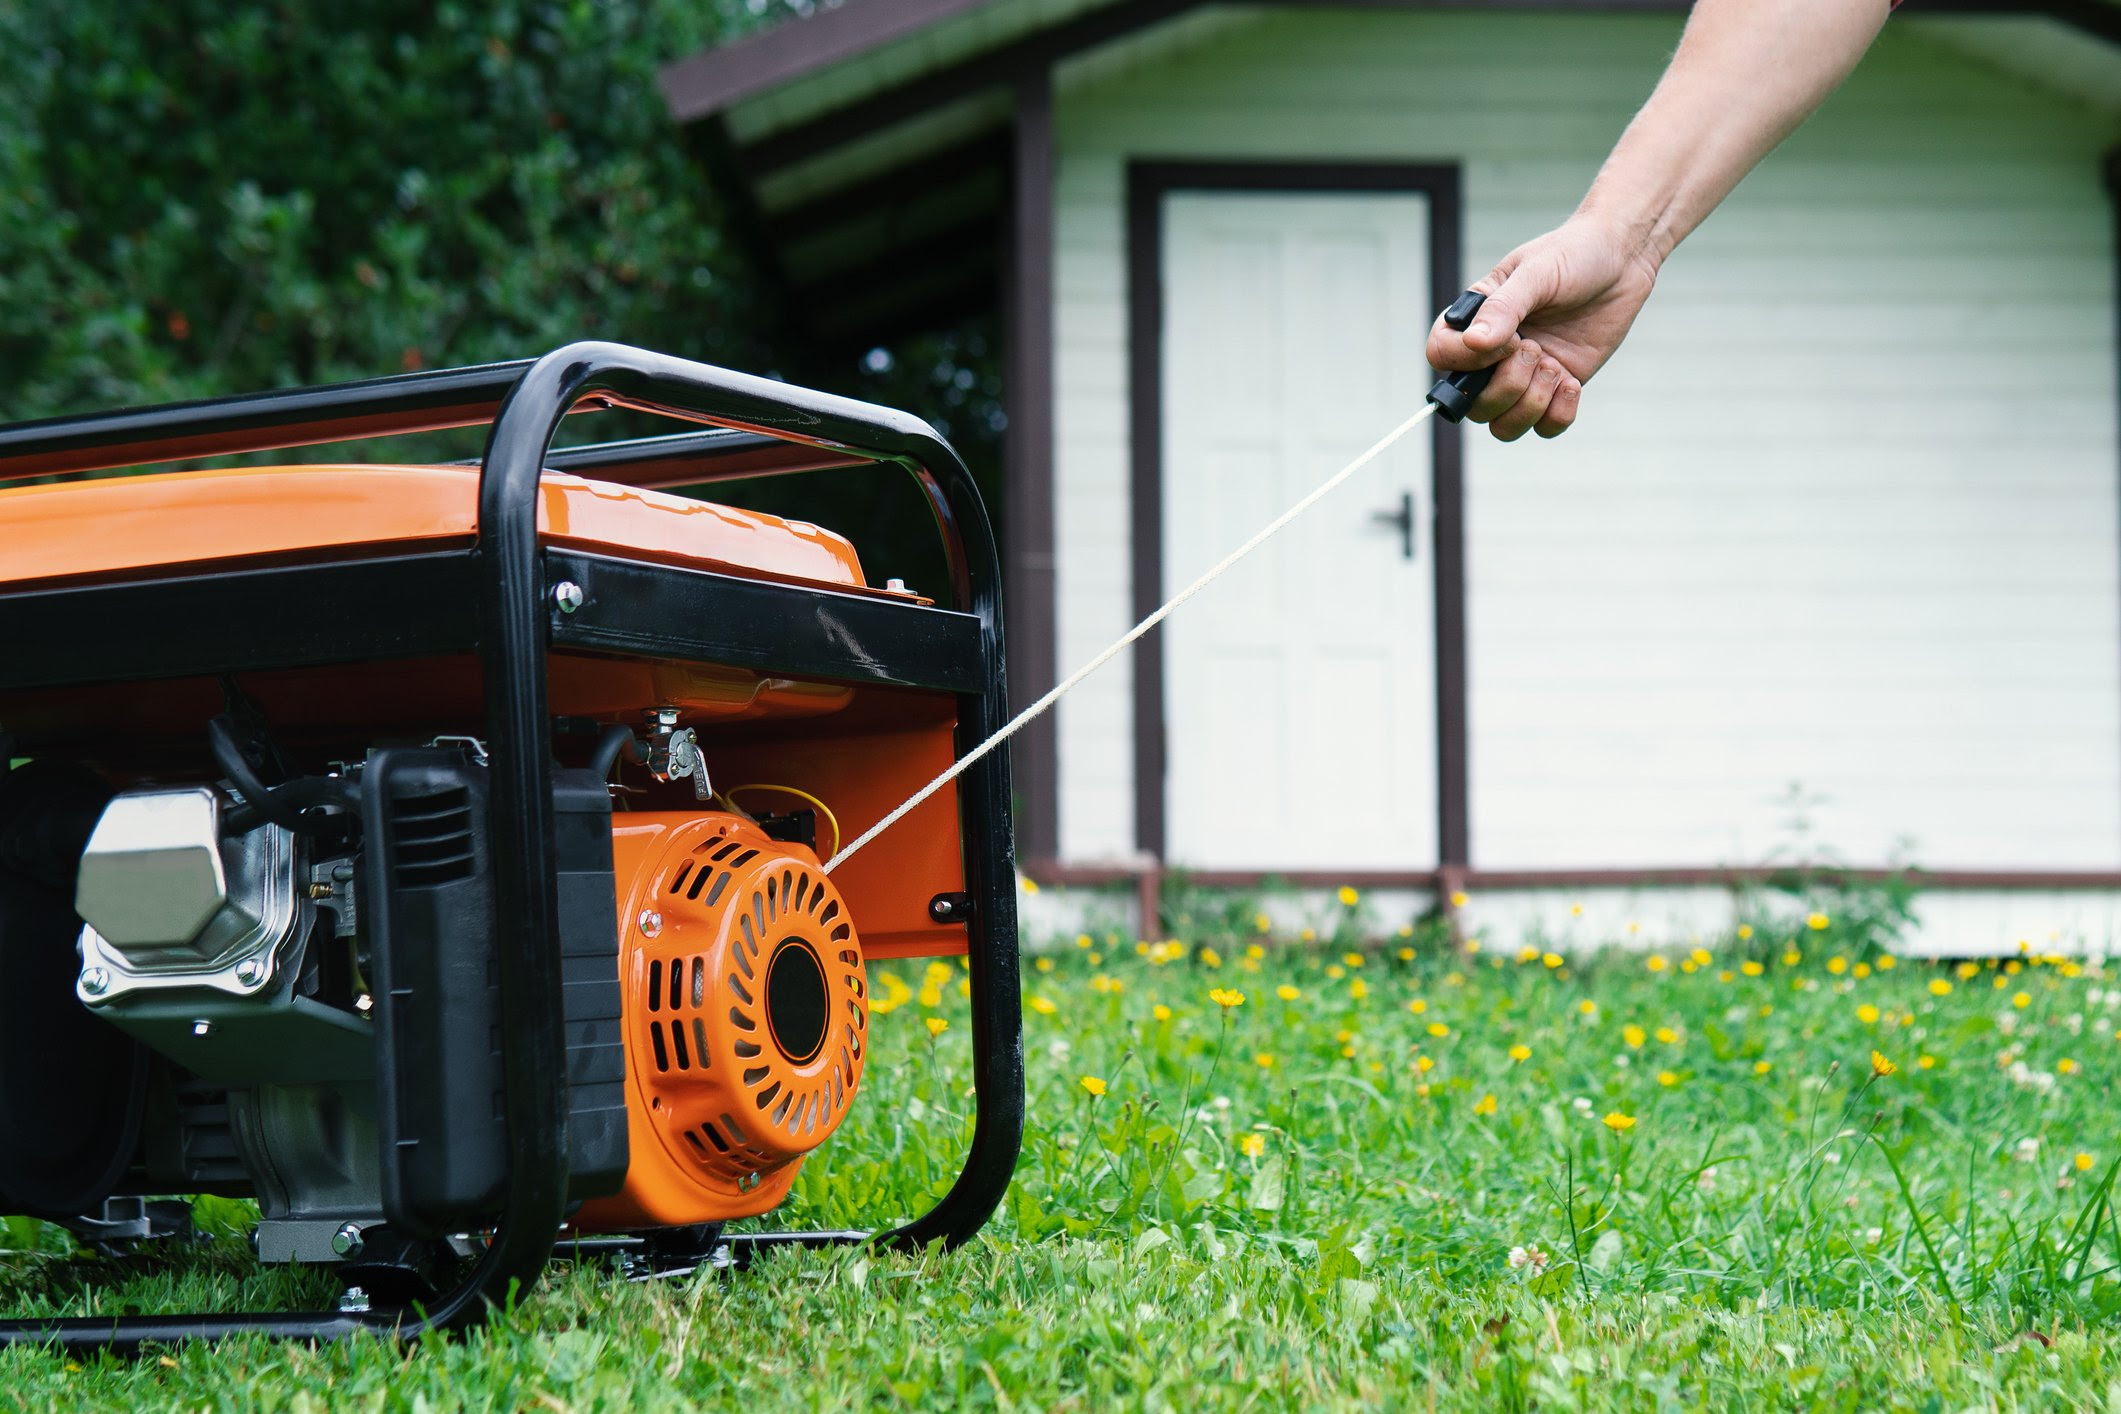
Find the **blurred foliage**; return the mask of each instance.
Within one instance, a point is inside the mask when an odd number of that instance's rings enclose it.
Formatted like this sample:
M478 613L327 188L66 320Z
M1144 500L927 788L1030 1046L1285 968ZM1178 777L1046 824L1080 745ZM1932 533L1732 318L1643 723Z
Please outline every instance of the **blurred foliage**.
M927 338L901 351L822 363L782 339L654 82L657 65L808 5L804 0L520 0L515 3L221 4L208 0L82 0L66 5L0 2L0 422L524 357L579 338L607 338L896 403L969 440L968 458L988 467L1000 418L991 336L979 328ZM898 541L933 536L912 490L801 484L740 496L798 507L899 563ZM296 456L435 458L477 455L483 435L476 429ZM657 431L641 418L584 418L570 441Z
M741 22L707 4L625 0L514 4L226 5L190 0L148 6L90 1L0 8L0 89L15 120L0 133L0 411L21 418L501 359L581 337L611 337L740 365L759 359L733 254L654 88L654 65Z

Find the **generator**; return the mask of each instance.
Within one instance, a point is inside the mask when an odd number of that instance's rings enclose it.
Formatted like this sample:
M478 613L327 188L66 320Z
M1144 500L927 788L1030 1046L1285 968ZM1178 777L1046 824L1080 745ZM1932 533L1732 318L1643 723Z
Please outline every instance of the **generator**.
M195 1194L254 1200L256 1259L330 1268L345 1293L332 1310L6 1321L0 1341L115 1349L249 1331L300 1339L469 1327L533 1282L556 1251L611 1254L635 1272L731 1262L779 1244L964 1242L1001 1201L1021 1144L1024 1098L1008 763L996 750L844 862L836 854L1005 722L999 559L974 482L951 446L916 417L624 345L581 342L528 361L0 427L0 1068L0 1212L43 1217L113 1250L182 1228ZM869 967L902 956L964 959L976 1120L959 1178L931 1211L891 1233L722 1230L770 1213L860 1097L870 1045ZM744 478L862 467L910 477L934 515L947 582L871 585L852 542L819 526L671 492ZM231 456L487 424L477 464L225 464ZM620 407L695 424L677 435L555 449L563 419Z

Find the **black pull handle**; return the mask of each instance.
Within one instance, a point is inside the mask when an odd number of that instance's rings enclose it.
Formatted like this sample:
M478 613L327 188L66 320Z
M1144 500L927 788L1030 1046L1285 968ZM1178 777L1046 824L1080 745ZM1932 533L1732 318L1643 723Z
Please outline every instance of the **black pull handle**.
M1462 422L1475 398L1484 390L1493 375L1494 366L1482 369L1452 372L1439 379L1427 395L1427 400L1437 406L1439 416L1453 423ZM1488 297L1480 292L1468 290L1453 301L1443 314L1443 320L1450 328L1463 332Z

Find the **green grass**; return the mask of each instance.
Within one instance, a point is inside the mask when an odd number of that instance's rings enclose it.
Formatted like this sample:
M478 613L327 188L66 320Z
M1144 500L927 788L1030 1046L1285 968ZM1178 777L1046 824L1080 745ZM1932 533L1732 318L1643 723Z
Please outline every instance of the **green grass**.
M1346 936L1316 947L1213 930L1217 959L1174 945L1140 956L1131 937L1063 947L1026 975L1032 1132L1006 1209L966 1251L905 1257L862 1251L776 1257L739 1276L628 1286L597 1270L561 1268L509 1318L465 1341L307 1349L251 1342L82 1367L36 1351L0 1355L0 1407L369 1408L1006 1406L1011 1408L1451 1406L1465 1408L2080 1408L2121 1402L2121 1225L2110 1200L2121 1145L2111 1100L2121 990L2098 967L2031 963L1957 973L1907 961L1882 969L1865 926L1828 920L1824 930L1711 943L1703 965L1682 948L1554 962L1494 943L1473 956L1397 938L1352 960ZM930 990L920 964L899 964L877 992L904 1000L876 1023L870 1082L855 1115L800 1179L787 1221L876 1225L920 1211L953 1177L967 1126L963 1005L954 970ZM243 1265L221 1256L143 1271L34 1253L1 1259L10 1313L225 1306L242 1300ZM1534 1244L1552 1259L1542 1270L1509 1265L1510 1249ZM249 1278L271 1300L298 1281ZM1242 1005L1219 1007L1211 988L1242 990Z

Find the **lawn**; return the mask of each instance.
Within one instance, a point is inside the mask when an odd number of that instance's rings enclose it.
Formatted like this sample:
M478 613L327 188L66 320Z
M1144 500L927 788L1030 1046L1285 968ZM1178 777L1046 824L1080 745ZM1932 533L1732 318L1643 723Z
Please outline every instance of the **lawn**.
M1892 958L1873 919L1820 913L1654 950L1572 950L1565 940L1487 940L1461 951L1356 903L1325 905L1309 938L1256 934L1246 909L1189 920L1182 941L1085 934L1038 955L1026 975L1032 1126L1011 1200L978 1242L955 1254L832 1253L776 1257L739 1276L629 1286L598 1270L560 1268L514 1315L464 1342L303 1349L252 1342L83 1367L39 1352L0 1355L0 1407L366 1408L1011 1407L1911 1408L2080 1408L2121 1403L2121 1227L2109 1200L2121 1147L2111 1099L2121 992L2101 967L2033 956L1945 966ZM800 1180L789 1221L872 1225L920 1210L954 1173L965 1127L964 1001L954 965L883 967L874 1057L863 1103ZM239 1300L240 1263L208 1256L137 1272L46 1253L1 1257L11 1313Z

